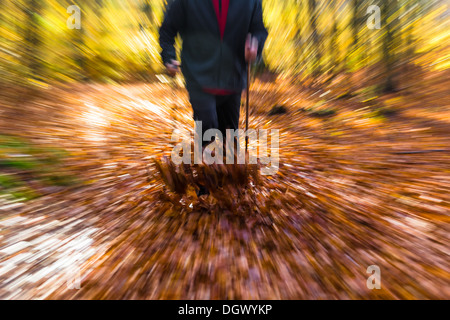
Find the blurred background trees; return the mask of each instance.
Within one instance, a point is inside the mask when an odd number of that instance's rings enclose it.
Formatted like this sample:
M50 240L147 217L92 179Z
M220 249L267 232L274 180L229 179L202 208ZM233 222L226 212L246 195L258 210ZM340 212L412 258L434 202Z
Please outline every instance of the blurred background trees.
M405 70L410 66L428 67L436 70L449 67L449 11L448 2L443 0L403 0L399 1L379 0L368 1L354 0L263 0L265 20L270 32L264 56L264 68L295 76L300 81L309 81L314 84L331 82L337 75L362 72L368 77L376 78L379 91L387 92L399 89L402 84L395 80L398 68ZM0 0L0 81L1 85L42 86L54 83L148 81L154 79L154 75L163 71L159 56L158 32L167 0L98 0L94 1L80 0L71 1L41 0ZM81 29L68 29L66 22L70 15L67 11L69 5L78 5L81 10ZM366 24L371 15L367 11L372 4L381 8L381 29L370 29ZM345 81L359 82L346 76Z

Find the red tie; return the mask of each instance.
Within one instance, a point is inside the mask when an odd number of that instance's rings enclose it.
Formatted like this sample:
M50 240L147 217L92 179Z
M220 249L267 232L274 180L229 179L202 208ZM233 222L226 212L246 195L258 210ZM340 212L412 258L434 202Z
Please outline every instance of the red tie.
M221 37L222 41L225 31L226 24L229 5L229 0L212 0L215 9L218 22Z

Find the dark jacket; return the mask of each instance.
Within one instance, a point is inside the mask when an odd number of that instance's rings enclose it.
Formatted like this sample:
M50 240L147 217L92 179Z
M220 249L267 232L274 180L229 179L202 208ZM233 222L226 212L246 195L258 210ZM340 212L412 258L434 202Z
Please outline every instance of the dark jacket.
M261 0L229 0L228 15L225 30L222 38L219 29L218 21L212 0L173 0L169 5L162 25L160 29L160 45L162 49L161 58L165 64L176 59L176 53L174 47L175 37L179 33L183 41L181 56L181 69L185 78L187 88L206 88L239 91L245 88L247 74L245 56L245 45L247 34L250 33L257 38L259 43L258 54L260 58L268 33L263 23Z

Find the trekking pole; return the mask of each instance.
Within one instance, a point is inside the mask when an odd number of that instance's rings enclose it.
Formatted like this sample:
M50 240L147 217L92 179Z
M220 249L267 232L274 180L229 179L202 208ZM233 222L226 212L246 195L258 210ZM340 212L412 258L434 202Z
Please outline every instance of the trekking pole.
M249 114L249 104L250 84L250 77L251 65L248 61L247 66L247 79L246 98L246 120L245 129L246 127L245 134L245 153L247 156L248 148L248 138L249 140L248 134Z
M172 92L172 100L173 98L171 111L172 123L172 130L175 130L176 128L176 124L177 124L175 116L177 105L176 107L177 93L178 85L177 81L176 76L170 79L170 89Z

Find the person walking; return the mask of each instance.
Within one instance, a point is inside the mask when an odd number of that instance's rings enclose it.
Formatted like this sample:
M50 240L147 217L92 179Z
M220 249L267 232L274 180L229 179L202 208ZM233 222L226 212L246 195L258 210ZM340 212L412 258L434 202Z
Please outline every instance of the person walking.
M219 129L225 137L225 129L238 129L241 95L247 84L247 71L246 64L254 62L260 58L268 34L263 22L261 0L172 0L168 5L160 31L161 57L169 75L174 76L181 70L184 76L189 97L194 112L194 120L202 122L202 133L209 129ZM181 69L176 57L176 53L174 45L177 34L181 36L183 42L181 53Z
M171 0L167 6L164 19L160 29L159 36L162 60L169 75L173 77L181 71L185 79L186 86L193 111L194 120L202 124L202 147L204 148L213 141L203 141L203 134L210 129L219 129L225 138L226 129L238 130L239 126L239 119L242 91L247 87L247 63L251 64L260 59L268 33L263 22L262 0ZM175 46L175 39L179 33L182 39L181 62L177 61Z

